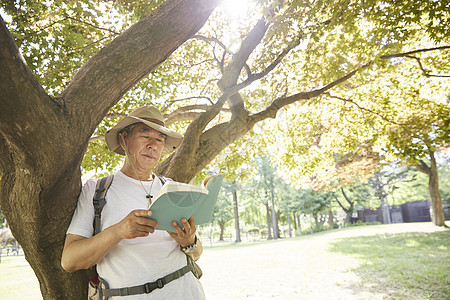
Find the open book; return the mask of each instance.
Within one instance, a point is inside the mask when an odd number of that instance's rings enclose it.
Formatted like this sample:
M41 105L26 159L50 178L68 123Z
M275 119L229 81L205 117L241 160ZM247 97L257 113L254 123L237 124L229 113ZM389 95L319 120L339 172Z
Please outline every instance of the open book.
M166 181L162 188L148 208L154 213L150 218L158 221L158 226L154 229L176 232L172 224L173 221L176 221L182 229L181 218L189 219L192 215L196 225L208 223L212 220L214 209L222 183L224 176L223 174L208 176L201 185L194 185L170 181Z

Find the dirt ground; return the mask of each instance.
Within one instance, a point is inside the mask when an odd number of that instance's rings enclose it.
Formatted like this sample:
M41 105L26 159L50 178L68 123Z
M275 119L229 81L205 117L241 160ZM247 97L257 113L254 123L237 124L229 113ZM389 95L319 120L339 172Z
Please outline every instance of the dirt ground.
M346 237L372 235L384 233L417 232L429 232L441 229L427 223L400 224L357 227L340 230L335 230L298 238L264 242L251 245L206 248L199 262L204 274L201 280L207 299L327 299L388 299L387 295L379 292L375 293L369 291L368 283L363 283L358 275L350 271L363 263L353 257L327 251L330 243Z

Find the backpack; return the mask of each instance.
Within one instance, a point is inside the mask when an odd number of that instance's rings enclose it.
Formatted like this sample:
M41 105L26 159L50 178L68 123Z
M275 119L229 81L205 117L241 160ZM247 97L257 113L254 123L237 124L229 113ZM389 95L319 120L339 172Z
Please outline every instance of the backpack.
M110 175L97 180L96 190L94 194L93 201L94 208L93 235L100 233L101 219L101 213L106 202L106 194L113 181L114 175ZM188 265L158 280L166 278L165 283L157 282L155 288L162 288L167 283L182 276L187 272L191 271L197 279L200 279L202 275L202 270L190 256L186 255ZM96 265L91 269L95 272L89 283L88 290L88 299L92 300L103 299L102 293L100 286L104 286L108 289L107 283L100 278L96 270ZM167 180L164 176L160 175L156 175L161 181L163 186ZM177 275L172 275L177 272ZM145 289L147 293L147 288L145 288Z

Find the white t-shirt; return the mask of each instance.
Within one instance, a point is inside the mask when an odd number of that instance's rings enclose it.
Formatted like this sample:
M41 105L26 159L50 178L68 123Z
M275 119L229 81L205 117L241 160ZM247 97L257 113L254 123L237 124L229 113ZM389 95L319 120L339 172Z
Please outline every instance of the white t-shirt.
M154 281L181 268L187 264L186 256L171 236L166 231L157 230L146 237L141 237L133 239L124 239L97 264L97 270L100 276L109 284L109 288L119 288L135 286ZM147 209L149 204L148 200L140 182L127 176L119 171L115 176L106 196L106 202L101 215L101 231L119 222L133 210L138 209ZM156 289L149 294L115 297L117 299L206 299L200 281L190 272L167 284L161 289ZM90 179L84 185L80 194L77 206L67 233L78 235L88 238L93 235L93 223L94 215L93 198L96 186L96 179ZM161 180L155 176L155 181L151 187L152 181L142 181L147 192L151 189L150 194L154 196L158 193L162 186Z

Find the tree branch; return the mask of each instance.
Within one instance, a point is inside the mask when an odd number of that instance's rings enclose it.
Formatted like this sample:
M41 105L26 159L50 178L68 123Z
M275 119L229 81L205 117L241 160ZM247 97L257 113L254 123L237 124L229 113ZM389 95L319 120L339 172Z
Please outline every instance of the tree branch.
M192 112L180 112L175 114L171 114L165 121L166 126L168 126L176 122L185 121L192 121L196 119L203 114L201 113L203 112L194 112L190 111Z
M289 52L300 44L302 39L303 39L303 35L300 35L295 42L290 45L283 50L272 63L267 66L262 72L254 74L249 75L247 79L244 82L240 83L244 86L247 86L253 82L262 78L271 72L284 58Z
M450 49L450 46L440 46L442 47L437 47L422 49L415 50L407 52L394 54L380 56L381 59L387 59L399 57L404 57L416 60L424 76L428 77L449 78L450 78L450 75L445 75L431 74L426 71L421 62L421 59L413 55L413 54L433 51Z
M352 206L353 206L353 202L351 201L350 200L347 196L343 188L344 187L341 187L341 191L346 201Z
M68 16L66 16L62 21L67 20L65 19L70 19L77 22L84 24L89 26L100 30L107 31L115 35L119 35L120 34L108 28L103 28L90 23L82 20L79 20L75 18Z
M410 55L404 56L408 58L414 59L416 60L424 76L428 77L432 77L449 78L450 76L450 75L443 75L431 74L426 71L423 66L421 62L421 59L417 57Z
M334 197L336 201L339 205L344 211L346 213L350 210L344 206L343 205L338 199L335 195Z
M422 160L419 160L417 164L415 165L416 169L430 176L431 172L431 168Z
M178 66L182 68L190 69L191 68L208 62L215 61L215 59L206 59L201 61L188 66L179 64L177 63L173 63L173 65Z
M74 53L77 50L82 50L87 48L100 42L104 40L110 39L113 36L107 36L92 42L84 46L75 48L70 52Z
M70 84L59 97L67 106L70 114L74 116L74 122L82 121L91 116L95 119L90 128L91 133L112 105L116 104L128 90L153 70L184 42L200 29L220 0L173 0L165 2L148 16L133 25L118 36L84 64L74 77ZM78 106L83 106L82 111ZM89 117L80 114L88 114Z
M301 92L290 96L277 98L264 110L251 116L256 123L267 118L275 118L276 114L278 110L290 104L297 102L301 100L308 100L319 96L323 94L328 90L338 85L347 80L356 74L356 73L372 64L371 62L364 65L340 78L320 88L313 89L309 91L305 92Z
M404 126L407 124L401 123L399 123L391 120L379 113L367 108L361 106L357 103L350 99L347 99L342 97L331 95L331 93L327 92L324 93L324 94L331 98L332 98L344 101L345 102L350 103L354 105L359 109L363 111L365 111L375 115L379 117L385 121L399 126Z
M402 57L407 56L413 54L425 52L440 50L450 49L450 46L442 46L440 47L428 48L424 49L420 49L402 53L391 54L389 55L383 55L379 57L382 59L388 59L398 57Z
M140 19L143 19L148 8L153 4L154 0L151 0L144 9L141 14Z
M227 88L236 85L241 71L245 64L248 58L253 51L262 40L268 28L269 24L262 17L257 23L248 34L242 42L239 50L233 57L233 59L227 66L224 70L222 78L219 80L218 85L222 91Z
M107 31L111 33L116 36L120 34L108 28L105 28L97 26L85 21L79 20L75 18L69 16L65 16L65 17L50 24L46 26L45 26L38 30L26 35L20 39L23 40L33 35L36 35L43 31L44 31L53 26L59 23L61 23L69 19L89 26L103 31Z
M225 52L231 55L234 55L220 40L214 37L208 37L201 35L195 35L191 38L193 39L197 39L205 41L209 43L210 42L212 42L219 45Z
M42 144L56 142L49 136L58 136L58 132L49 130L56 124L60 125L59 130L65 130L64 126L60 124L62 107L50 97L46 93L26 63L6 26L5 21L0 17L0 102L1 106L0 113L0 134L12 144L14 148L26 150L25 157L31 161L36 157L50 155L49 153L41 153ZM45 131L40 130L42 128L49 128ZM58 142L60 145L61 138ZM53 145L58 148L56 144Z
M196 35L192 37L194 38L205 41L209 44L211 41L215 44L217 44L224 50L222 54L222 58L221 59L217 58L215 51L216 47L214 45L213 48L213 55L214 59L217 63L221 72L223 73L224 69L224 63L226 55L226 54L230 54L232 56L234 55L220 40L214 37L208 37L201 35Z

